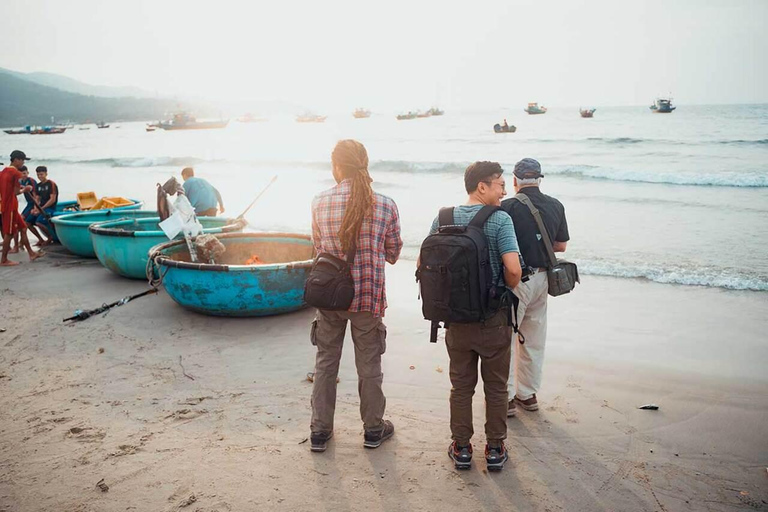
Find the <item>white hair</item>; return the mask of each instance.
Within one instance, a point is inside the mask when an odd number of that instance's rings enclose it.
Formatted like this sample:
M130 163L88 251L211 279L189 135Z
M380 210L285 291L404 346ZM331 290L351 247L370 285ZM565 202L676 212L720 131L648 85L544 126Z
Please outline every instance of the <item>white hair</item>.
M522 179L517 177L515 177L519 186L523 186L534 185L539 186L541 182L541 177L535 178Z

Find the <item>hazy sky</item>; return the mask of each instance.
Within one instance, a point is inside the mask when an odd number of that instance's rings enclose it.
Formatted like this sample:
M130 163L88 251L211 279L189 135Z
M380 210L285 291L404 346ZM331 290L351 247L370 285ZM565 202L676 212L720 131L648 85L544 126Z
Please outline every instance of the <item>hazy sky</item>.
M391 0L383 2L351 1L225 1L205 2L148 0L113 1L1 0L0 17L4 21L0 67L26 72L47 70L98 85L134 85L160 93L235 99L282 99L322 109L348 109L357 106L395 110L424 107L434 103L449 108L498 108L536 101L548 105L648 105L656 95L671 93L679 104L768 102L768 0L676 1L445 1Z

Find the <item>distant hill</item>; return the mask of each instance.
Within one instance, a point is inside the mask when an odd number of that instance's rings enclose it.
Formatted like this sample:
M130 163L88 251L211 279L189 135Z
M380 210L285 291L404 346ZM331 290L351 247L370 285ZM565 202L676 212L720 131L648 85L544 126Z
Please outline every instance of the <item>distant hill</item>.
M152 93L136 87L124 87L102 86L87 84L71 78L53 73L41 72L23 73L2 68L0 68L0 73L6 73L18 78L45 86L52 87L67 92L89 96L107 97L111 98L122 97L151 98L156 97Z
M0 72L0 126L6 127L23 126L28 124L39 125L50 124L52 116L61 121L70 120L75 123L86 122L126 120L124 121L160 119L166 112L178 110L178 104L175 100L126 97L120 98L107 98L77 94L42 85L20 78L14 73Z

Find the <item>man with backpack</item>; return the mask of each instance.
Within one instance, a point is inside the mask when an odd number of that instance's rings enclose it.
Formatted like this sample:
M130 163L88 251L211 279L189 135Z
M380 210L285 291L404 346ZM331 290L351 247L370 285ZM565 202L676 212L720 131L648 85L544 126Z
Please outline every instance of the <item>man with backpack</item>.
M450 397L450 425L453 439L448 452L457 469L467 469L471 466L473 429L472 400L478 380L478 359L483 380L486 406L485 432L487 440L485 454L488 470L501 470L508 457L504 442L507 432L506 416L508 399L507 388L513 328L510 288L516 287L522 276L514 225L510 218L498 205L507 192L503 170L497 162L474 162L466 169L464 178L468 199L465 205L441 210L421 248L417 275L420 285L425 318L432 320L432 341L436 340L437 323L442 321L446 329L446 345L450 360L450 376L452 387Z
M517 235L521 253L530 278L520 284L514 291L519 300L518 314L520 342L515 344L508 383L510 400L508 406L508 417L515 416L517 404L526 411L535 411L539 408L536 396L541 383L547 324L546 318L548 294L557 294L550 288L547 271L552 265L550 254L565 251L569 235L564 206L558 200L541 192L539 186L543 176L539 162L531 158L524 158L515 165L513 182L517 197L504 200L501 207L512 217ZM535 209L550 242L546 241L532 211ZM551 252L546 248L551 244Z

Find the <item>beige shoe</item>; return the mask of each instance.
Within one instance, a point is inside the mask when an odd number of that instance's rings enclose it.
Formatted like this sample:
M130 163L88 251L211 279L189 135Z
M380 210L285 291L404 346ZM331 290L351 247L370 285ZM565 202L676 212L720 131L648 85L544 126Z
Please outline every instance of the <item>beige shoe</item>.
M539 408L537 400L535 393L530 399L522 400L518 397L516 395L514 400L525 410L528 411L537 411Z

